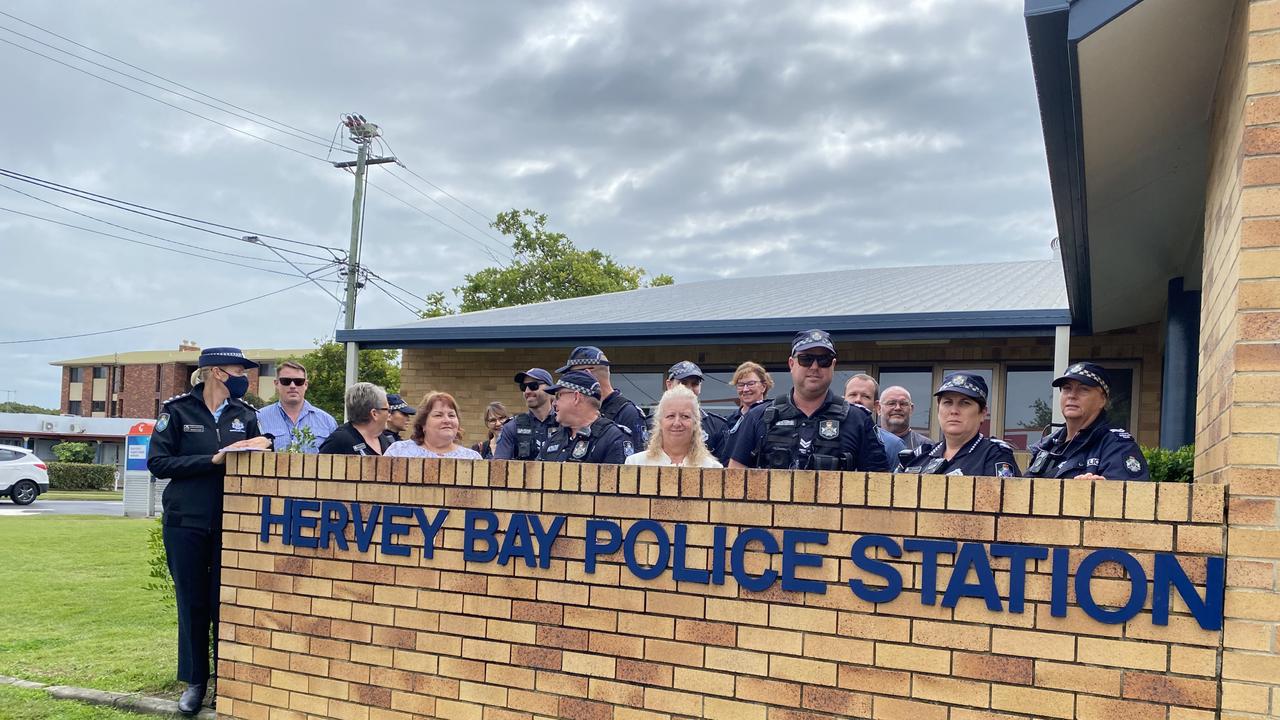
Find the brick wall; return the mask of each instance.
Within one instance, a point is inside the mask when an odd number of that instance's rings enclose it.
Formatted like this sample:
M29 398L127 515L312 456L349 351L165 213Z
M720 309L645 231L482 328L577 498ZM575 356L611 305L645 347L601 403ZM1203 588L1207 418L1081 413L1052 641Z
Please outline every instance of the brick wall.
M514 412L522 411L524 404L512 378L515 373L536 366L553 371L567 359L570 347L559 348L526 348L466 350L410 348L403 352L401 389L409 402L418 403L429 390L445 390L457 397L468 442L475 442L484 430L480 421L486 404L497 399ZM842 365L852 367L869 363L895 365L932 364L938 362L1040 362L1051 366L1053 357L1053 338L1012 337L996 341L965 339L926 344L878 344L874 342L837 342ZM1133 428L1140 442L1151 447L1159 444L1160 404L1162 373L1162 334L1157 323L1090 336L1072 337L1071 359L1136 362L1139 379L1138 427ZM790 348L784 342L764 345L724 345L615 347L603 346L612 363L629 369L662 372L681 359L691 359L705 367L733 367L747 359L771 365L784 365ZM625 396L629 389L620 387Z
M1151 573L1154 551L1175 552L1196 583L1204 582L1205 558L1224 552L1223 486L832 473L733 471L257 454L234 458L226 482L218 712L226 718L501 719L548 718L655 720L680 717L789 720L847 717L913 720L987 720L1035 717L1206 720L1217 716L1221 633L1201 629L1177 599L1167 626L1156 626L1148 609L1124 624L1102 625L1071 604L1064 618L1049 614L1050 578L1046 561L1029 565L1024 613L991 612L979 598L961 598L954 608L922 604L919 555L896 560L906 590L894 601L873 605L854 596L845 581L860 576L846 553L860 534L1048 545L1070 549L1072 571L1090 548L1125 548ZM729 544L743 526L830 531L822 565L796 574L828 583L826 594L744 590L729 576L724 586L635 578L614 552L590 575L584 569L585 518L617 519L625 529L637 519L687 524L690 568L708 568L714 525L727 526ZM302 548L260 538L260 496L273 497L277 514L288 496L451 509L427 560L416 528L400 541L413 548L406 558L385 553L377 538L368 551ZM464 510L490 508L506 519L516 512L569 517L546 569L462 560ZM1124 604L1130 587L1116 566L1103 564L1091 584L1095 597L1108 606ZM1224 671L1276 683L1271 666L1225 663ZM780 566L777 558L748 552L746 562L753 573ZM1006 598L1010 579L1008 561L995 560L996 583ZM952 556L941 555L938 578L945 588ZM652 562L656 549L640 547L642 562ZM1255 613L1275 607L1251 602Z
M1196 474L1199 482L1228 483L1230 528L1222 691L1223 718L1256 718L1280 716L1280 692L1273 686L1280 674L1280 514L1280 342L1280 219L1280 105L1280 2L1238 2L1218 84L1212 119L1210 169L1206 206Z

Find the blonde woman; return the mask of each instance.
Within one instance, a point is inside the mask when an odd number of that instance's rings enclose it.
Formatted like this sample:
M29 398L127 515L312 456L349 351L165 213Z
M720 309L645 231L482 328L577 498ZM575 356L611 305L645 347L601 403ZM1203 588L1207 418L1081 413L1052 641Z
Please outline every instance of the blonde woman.
M716 468L723 467L706 446L704 432L702 428L700 403L694 392L684 385L675 385L664 393L659 402L655 415L654 429L646 449L627 457L624 463L629 465L678 466Z

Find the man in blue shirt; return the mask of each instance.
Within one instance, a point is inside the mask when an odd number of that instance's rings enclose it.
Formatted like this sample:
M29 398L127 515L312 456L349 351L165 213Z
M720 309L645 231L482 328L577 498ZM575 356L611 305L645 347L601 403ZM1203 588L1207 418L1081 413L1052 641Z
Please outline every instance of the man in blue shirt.
M258 423L262 432L274 436L273 451L282 452L289 448L294 439L294 430L298 428L308 428L313 436L300 451L314 455L322 443L338 425L334 418L323 410L312 405L305 400L307 386L307 370L301 365L291 360L280 364L275 381L276 394L279 401L258 410Z
M869 375L859 373L849 378L845 385L844 396L847 402L861 405L871 411L873 421L878 421L881 409L878 399L878 382ZM901 439L885 430L877 422L876 432L885 448L886 454L891 468L896 468L901 459L900 454L905 448L905 444Z

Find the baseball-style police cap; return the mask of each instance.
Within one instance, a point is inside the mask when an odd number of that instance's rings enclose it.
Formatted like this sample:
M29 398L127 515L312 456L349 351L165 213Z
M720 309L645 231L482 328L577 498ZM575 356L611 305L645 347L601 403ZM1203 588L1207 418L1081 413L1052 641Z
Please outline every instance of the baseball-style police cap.
M601 390L599 384L592 375L583 371L571 371L562 375L558 383L544 387L543 391L553 395L562 389L580 393L598 400L601 398Z
M690 361L681 361L672 366L667 373L668 380L679 381L693 376L703 380L704 376L698 365Z
M566 364L555 371L563 374L577 366L608 366L610 363L603 351L593 346L580 346L573 349Z
M388 406L389 410L400 412L407 415L411 415L416 414L416 409L411 405L405 402L399 394L389 393L387 396Z
M518 384L528 381L536 381L548 386L555 384L552 376L547 370L540 368L530 368L529 370L518 373L514 376L514 381Z
M201 351L198 361L198 367L233 365L239 365L247 369L260 367L257 363L246 358L240 348L230 347L211 347Z
M988 397L988 388L984 378L978 375L958 372L947 374L935 393L935 397L948 392L955 392L969 397L978 400L985 405Z
M815 348L823 348L835 355L836 351L830 336L825 330L813 329L797 333L793 339L791 352L793 356L803 351Z
M1070 380L1075 380L1086 385L1102 388L1105 394L1110 395L1110 380L1108 372L1100 365L1089 362L1081 362L1070 365L1063 375L1053 380L1052 387L1060 387Z

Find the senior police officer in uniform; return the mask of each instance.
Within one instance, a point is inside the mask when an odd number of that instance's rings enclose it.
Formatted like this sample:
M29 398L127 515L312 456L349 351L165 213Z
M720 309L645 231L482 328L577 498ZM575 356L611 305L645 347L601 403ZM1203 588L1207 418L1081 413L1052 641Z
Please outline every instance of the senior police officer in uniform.
M600 413L601 395L600 383L591 375L577 370L563 374L558 383L544 388L545 392L555 397L555 411L561 427L548 437L537 458L543 461L623 464L627 456L634 453L634 446L624 428L605 417Z
M531 368L514 376L514 380L520 388L528 411L515 416L502 426L493 455L495 459L535 460L547 439L559 426L552 398L544 389L554 384L551 374L543 368Z
M629 433L631 442L637 447L644 447L647 443L647 423L644 415L634 403L611 386L610 362L602 350L593 346L579 346L572 351L565 365L555 371L560 375L572 370L584 371L591 374L601 386L602 398L600 414L619 425Z
M382 433L382 445L383 449L403 439L402 433L409 428L412 416L416 413L416 409L411 405L405 402L400 394L388 393L386 397L389 410L384 431Z
M793 340L789 365L794 387L791 394L751 408L735 434L738 438L731 454L729 468L746 468L887 471L891 468L868 409L848 402L830 391L837 357L828 332L816 329L798 333Z
M700 367L691 361L681 361L672 366L668 371L664 384L664 390L668 390L675 385L680 384L689 388L700 399L704 376ZM725 418L717 414L709 412L704 409L701 412L701 423L707 448L714 452L724 441L729 429L729 423Z
M184 715L197 714L205 696L210 670L209 653L211 630L216 642L219 598L223 489L227 451L270 449L275 438L259 432L256 410L241 399L250 387L246 370L259 367L235 347L214 347L201 351L191 391L165 401L151 435L147 465L152 475L170 480L163 493L163 541L176 594L179 652L177 677L189 683L177 704Z
M1126 429L1113 427L1108 423L1105 410L1111 396L1109 373L1101 366L1090 362L1080 362L1070 366L1064 374L1053 381L1053 386L1061 389L1059 402L1066 426L1053 432L1032 447L1032 459L1026 475L1034 477L1070 478L1094 480L1108 479L1129 480L1146 480L1150 477L1146 459L1132 435Z
M1001 440L984 436L979 429L986 416L988 401L988 389L984 378L974 374L959 372L948 374L934 394L943 438L934 445L925 444L918 446L910 460L903 462L903 472L912 473L977 476L1018 477L1020 473L1010 445Z

